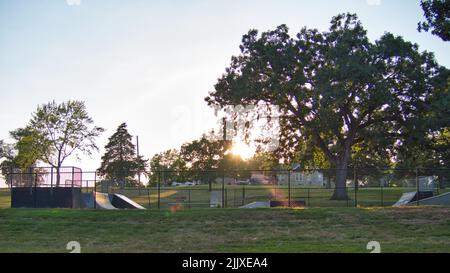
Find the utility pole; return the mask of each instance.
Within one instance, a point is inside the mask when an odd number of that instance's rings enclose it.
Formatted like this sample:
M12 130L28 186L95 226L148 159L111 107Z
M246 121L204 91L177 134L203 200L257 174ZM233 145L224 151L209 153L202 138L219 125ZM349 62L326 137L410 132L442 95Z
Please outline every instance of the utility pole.
M223 163L222 172L222 208L224 208L225 200L224 201L225 195L224 196L225 186L225 154L227 146L226 140L227 142L226 131L226 118L224 117L222 118L223 126L223 138L225 151L224 152L223 160L222 165Z
M137 160L139 164L140 155L139 152L139 139L137 135L136 138L136 144ZM140 167L138 164L138 184L139 192L141 187L140 171Z

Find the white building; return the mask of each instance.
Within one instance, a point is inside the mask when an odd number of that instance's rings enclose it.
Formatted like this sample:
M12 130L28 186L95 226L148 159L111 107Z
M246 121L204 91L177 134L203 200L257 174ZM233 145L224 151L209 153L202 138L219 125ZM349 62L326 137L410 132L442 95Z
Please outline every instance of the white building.
M288 177L288 172L281 172L277 175L278 185L286 185L290 182L291 185L318 186L322 187L327 185L324 179L323 173L319 171L301 171L299 164L295 164L290 173L290 177Z

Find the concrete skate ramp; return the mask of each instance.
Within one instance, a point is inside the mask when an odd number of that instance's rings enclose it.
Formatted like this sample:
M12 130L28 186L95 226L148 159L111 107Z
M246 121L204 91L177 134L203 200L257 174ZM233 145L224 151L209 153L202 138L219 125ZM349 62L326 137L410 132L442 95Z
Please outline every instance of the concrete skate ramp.
M448 193L440 194L440 195L420 200L419 204L422 205L437 205L450 206L450 192L446 192Z
M395 207L407 205L413 202L417 201L417 197L422 203L422 200L429 199L427 198L432 198L433 194L433 192L431 191L419 191L417 195L417 191L414 191L412 192L403 193L403 194L400 198L393 206Z
M111 203L115 208L124 209L145 209L145 208L134 201L125 196L121 194L113 194L112 197Z
M256 202L253 202L240 207L241 208L270 208L270 201L260 201Z
M411 202L411 200L415 197L416 193L417 192L409 192L407 193L403 193L399 200L392 206L396 207L406 205Z
M96 208L99 209L117 209L117 208L113 206L110 199L109 194L96 192L95 191Z

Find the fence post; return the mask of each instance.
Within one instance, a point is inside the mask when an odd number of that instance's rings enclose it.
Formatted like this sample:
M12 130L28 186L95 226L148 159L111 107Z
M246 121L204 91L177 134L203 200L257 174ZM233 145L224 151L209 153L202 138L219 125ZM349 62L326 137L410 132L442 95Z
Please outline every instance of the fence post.
M72 167L72 175L71 184L71 188L75 187L74 186L74 167Z
M227 203L228 199L227 190L225 187L225 199L224 206L227 207L228 207L228 201Z
M381 206L384 207L384 194L383 190L384 186L384 182L382 182L380 183L381 189Z
M34 206L36 209L37 205L37 196L36 192L37 184L37 173L35 173L34 181L34 185L33 190L34 188L33 192L34 190L33 196L34 194Z
M310 207L310 188L307 188L307 207Z
M97 174L95 171L94 176L94 194L93 192L94 200L94 209L96 209L96 200L97 184Z
M157 191L157 199L158 197L157 204L159 210L160 208L160 191L161 175L161 171L158 171L158 176Z
M290 172L292 171L288 170L288 206L291 207L291 185Z
M53 167L51 167L51 189L53 189Z
M243 185L242 194L242 206L246 205L245 204L245 185Z
M225 206L225 199L224 201L225 195L225 171L223 168L222 173L222 208L226 207Z
M418 174L418 170L417 167L415 172L416 180L416 205L419 206L420 191L419 184Z
M358 187L358 183L356 173L356 169L354 166L354 187L355 203L355 207L359 206L358 205L357 196Z
M188 188L188 207L190 210L191 206L191 190L192 189Z
M151 208L151 204L150 193L150 188L147 189L148 203L148 207Z
M10 180L9 187L12 188L13 186L13 175L14 175L13 173L14 171L12 166L10 166L9 179Z

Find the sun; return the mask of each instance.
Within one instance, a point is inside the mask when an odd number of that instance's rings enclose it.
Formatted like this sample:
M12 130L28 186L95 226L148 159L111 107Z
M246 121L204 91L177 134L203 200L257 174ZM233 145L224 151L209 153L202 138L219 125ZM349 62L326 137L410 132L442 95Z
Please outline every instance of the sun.
M242 159L246 160L252 157L255 153L255 151L256 149L250 145L238 140L239 141L233 141L233 144L231 149L230 152L235 155L239 155Z

